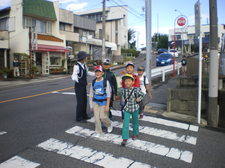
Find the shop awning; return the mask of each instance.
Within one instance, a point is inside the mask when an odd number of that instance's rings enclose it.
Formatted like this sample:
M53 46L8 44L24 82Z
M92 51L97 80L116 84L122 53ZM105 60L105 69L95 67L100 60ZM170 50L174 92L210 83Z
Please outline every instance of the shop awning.
M60 46L56 46L48 45L38 44L37 47L38 48L34 51L47 52L70 52L70 50L64 47Z

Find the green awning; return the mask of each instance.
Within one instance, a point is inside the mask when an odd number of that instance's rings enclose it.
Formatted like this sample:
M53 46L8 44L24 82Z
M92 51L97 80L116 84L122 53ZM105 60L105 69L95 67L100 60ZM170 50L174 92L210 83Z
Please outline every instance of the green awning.
M54 21L57 20L54 7L53 2L42 0L23 0L23 13L24 15L38 18L43 19Z

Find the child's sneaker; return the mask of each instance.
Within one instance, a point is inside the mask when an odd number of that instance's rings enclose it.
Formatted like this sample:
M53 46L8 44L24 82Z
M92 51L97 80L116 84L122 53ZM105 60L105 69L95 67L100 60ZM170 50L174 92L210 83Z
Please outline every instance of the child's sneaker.
M139 119L143 119L143 116L145 115L141 114L140 113Z
M123 139L122 144L121 142L121 146L125 146L127 142L127 139Z
M136 140L138 137L139 136L132 136L132 140Z
M111 125L107 128L107 132L110 133L112 132L113 128L113 122L111 120Z
M96 133L94 136L94 137L99 138L104 137L104 134L102 133Z

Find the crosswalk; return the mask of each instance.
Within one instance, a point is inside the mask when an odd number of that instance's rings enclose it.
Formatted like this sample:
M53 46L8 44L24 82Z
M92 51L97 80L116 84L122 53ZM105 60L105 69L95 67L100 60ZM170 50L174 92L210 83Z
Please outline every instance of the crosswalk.
M111 153L107 151L96 149L92 149L91 147L65 141L52 137L41 143L35 147L45 151L55 153L58 155L75 159L82 161L85 163L90 163L94 165L109 168L129 168L156 168L156 165L151 164L142 162L123 155L119 156ZM139 132L144 135L156 137L166 141L169 140L175 143L172 144L180 143L182 144L186 144L189 146L195 146L197 143L197 137L192 135L192 131L196 136L200 127L188 124L155 117L151 116L145 116L140 122L140 127ZM139 139L133 140L129 139L126 148L155 155L160 157L179 161L183 162L185 164L191 164L193 159L194 155L193 151L186 149L180 149L176 146L157 143L146 140ZM94 141L104 142L113 145L119 146L121 142L121 135L117 133L113 132L109 134L104 134L104 136L96 136L94 129L94 117L87 121L92 125L92 128L86 128L86 124L80 125L75 125L71 128L66 130L63 134L67 134L72 136L86 139L88 138ZM37 168L41 166L44 167L42 164L37 161L27 159L17 155L4 162L0 164L0 168ZM114 120L113 125L115 129L121 130L122 126L122 122L118 120ZM158 128L156 126L161 126L165 127L176 128L174 131L170 131ZM117 117L121 115L119 111L113 111L113 116ZM189 133L183 135L181 131L176 132L176 130L185 130ZM155 127L151 126L155 124ZM151 123L150 126L147 124Z
M3 135L8 133L4 131L0 131L0 135Z

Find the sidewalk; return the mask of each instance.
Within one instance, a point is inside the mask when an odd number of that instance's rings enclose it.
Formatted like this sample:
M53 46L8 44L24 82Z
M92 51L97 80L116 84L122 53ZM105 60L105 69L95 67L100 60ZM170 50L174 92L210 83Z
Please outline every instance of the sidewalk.
M167 100L168 88L176 88L177 82L176 83L176 78L170 78L164 83L160 83L155 86L155 88L153 85L152 95L153 97L150 103L146 105L145 110L145 114L150 113L154 115L160 116L162 117L180 121L189 122L187 123L197 124L197 117L195 117L190 115L186 115L173 112L167 112ZM207 122L203 119L201 119L202 126L206 126L207 124Z

